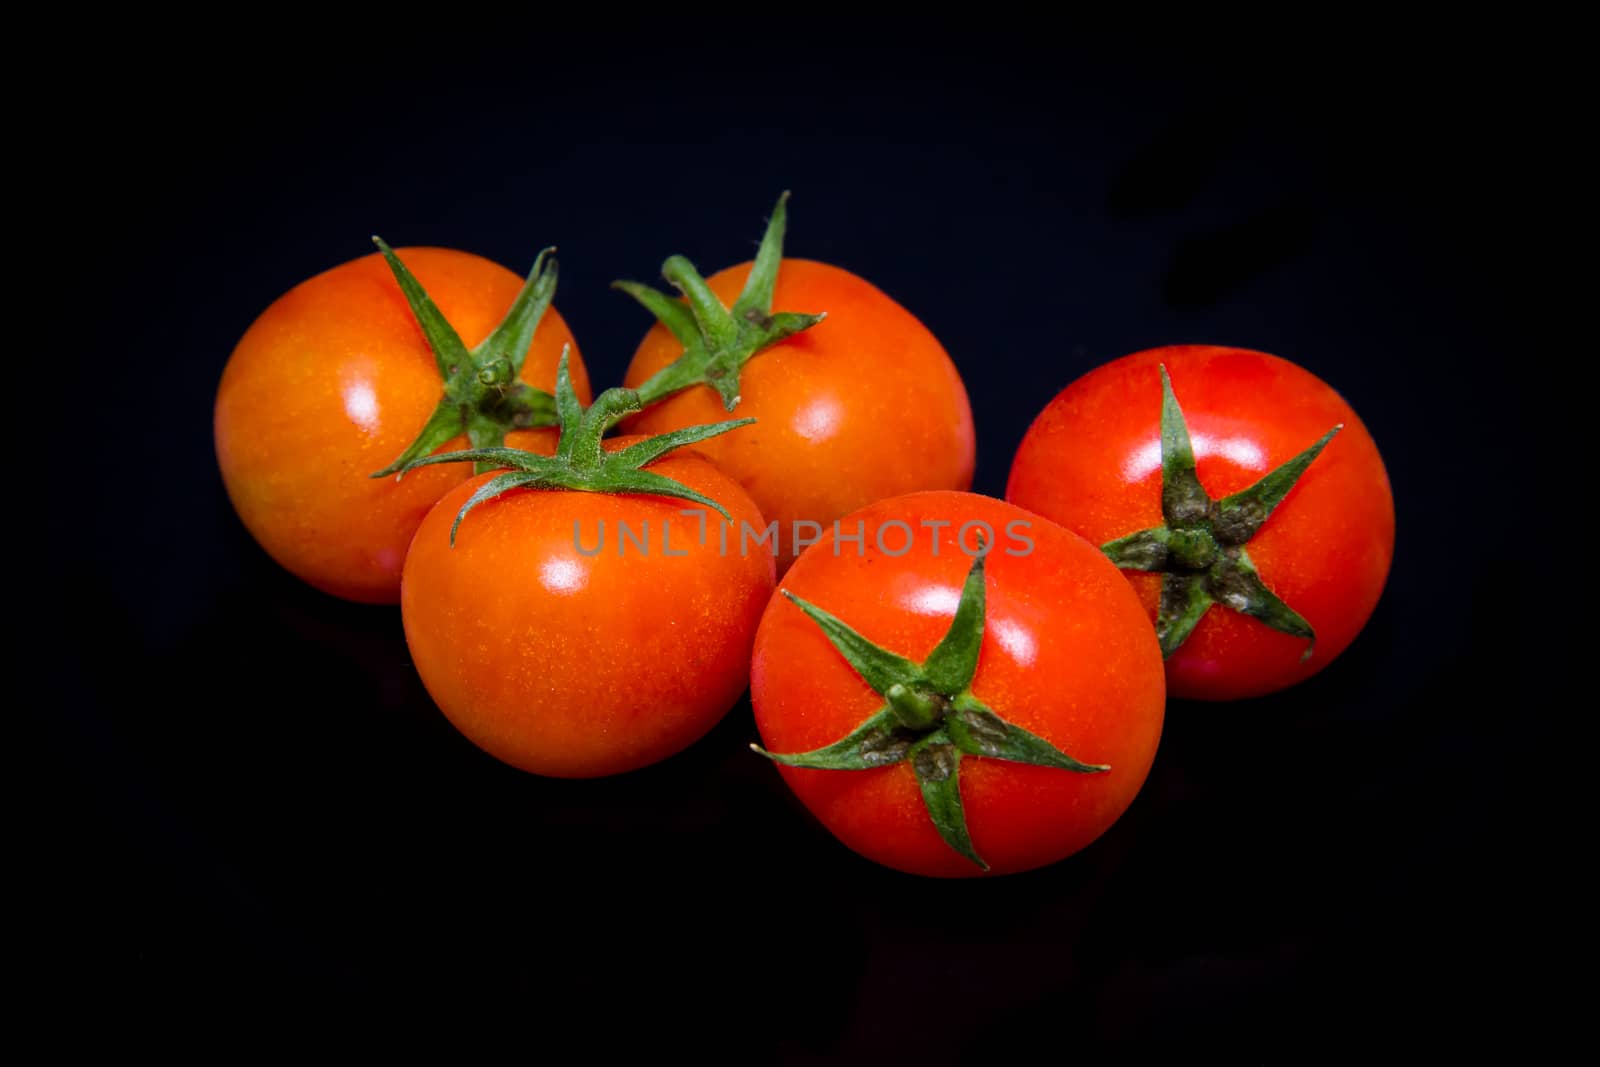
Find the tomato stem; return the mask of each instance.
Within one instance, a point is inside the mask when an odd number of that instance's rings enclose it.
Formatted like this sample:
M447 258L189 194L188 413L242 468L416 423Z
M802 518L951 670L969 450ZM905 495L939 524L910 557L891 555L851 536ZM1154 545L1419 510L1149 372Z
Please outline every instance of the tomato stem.
M692 263L680 254L669 257L661 267L662 276L684 296L679 301L640 283L620 280L612 286L630 295L663 323L685 349L682 355L639 386L640 406L648 407L675 394L701 384L716 390L728 411L734 410L740 399L740 379L744 364L771 346L822 321L826 313L807 314L771 311L786 229L786 206L789 194L785 191L778 199L745 286L731 309L725 308Z
M913 730L926 729L941 721L948 701L940 699L937 694L921 692L896 681L883 694L901 724Z

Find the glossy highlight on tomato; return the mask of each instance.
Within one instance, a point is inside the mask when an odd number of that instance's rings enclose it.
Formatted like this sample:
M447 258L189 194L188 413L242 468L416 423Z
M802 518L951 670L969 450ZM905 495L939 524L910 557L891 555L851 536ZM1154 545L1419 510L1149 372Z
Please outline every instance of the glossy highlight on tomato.
M1050 864L1083 849L1107 830L1134 800L1154 761L1163 719L1165 688L1161 658L1149 620L1124 578L1096 547L1050 521L1001 501L965 492L920 492L878 502L845 517L793 565L761 620L752 658L752 700L763 749L775 756L821 749L844 739L887 705L885 698L851 664L796 599L823 610L886 651L921 665L950 632L974 566L972 553L984 551L984 622L970 694L1001 718L1092 767L1090 774L969 754L958 761L958 791L972 850L988 868L958 852L934 825L914 759L854 771L778 765L779 772L804 805L845 845L875 862L910 873L951 878L1017 872Z
M345 599L374 603L397 602L405 552L423 517L440 497L472 475L471 464L431 467L397 478L371 479L411 445L441 399L443 387L435 356L384 258L376 253L340 265L301 283L270 305L243 335L223 371L213 415L217 458L230 500L250 533L277 562L309 584ZM500 323L524 284L512 271L473 254L441 248L407 248L399 254L467 345L475 345ZM587 376L566 323L552 306L543 316L519 378L537 389L551 390L562 348L573 345L572 372L576 390L586 403L590 396ZM507 443L527 445L550 435L540 431L517 431Z
M1078 379L1057 395L1031 425L1013 462L1006 499L1066 526L1101 546L1163 523L1162 366L1187 426L1200 485L1214 502L1243 492L1338 428L1243 547L1265 586L1314 630L1314 643L1232 609L1223 599L1211 606L1167 661L1169 688L1173 696L1216 701L1264 694L1298 683L1325 667L1351 644L1378 604L1392 559L1395 521L1391 488L1377 446L1355 411L1332 387L1294 363L1263 352L1194 344L1149 350L1115 360ZM1158 618L1164 575L1125 570L1152 619Z

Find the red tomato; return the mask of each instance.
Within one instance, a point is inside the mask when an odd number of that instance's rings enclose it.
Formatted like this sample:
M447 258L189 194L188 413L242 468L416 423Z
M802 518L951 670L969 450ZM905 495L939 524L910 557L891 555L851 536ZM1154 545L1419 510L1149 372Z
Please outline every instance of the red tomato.
M1229 590L1222 587L1189 636L1167 658L1168 687L1174 696L1218 700L1265 694L1299 682L1327 665L1351 643L1375 608L1391 564L1395 515L1389 482L1376 445L1355 412L1330 386L1295 364L1265 353L1213 346L1173 346L1134 354L1104 365L1067 386L1041 413L1026 434L1012 466L1006 497L1102 545L1164 524L1161 366L1165 366L1192 443L1199 483L1214 502L1244 492L1342 425L1242 548L1268 590L1314 631L1314 646L1305 636L1281 631L1227 606ZM1167 564L1192 576L1205 557L1228 550L1218 510L1200 520L1203 556ZM1162 588L1173 576L1129 571L1128 575L1151 617L1157 618Z
M450 529L468 496L497 474L480 475L448 492L424 519L405 562L401 601L407 643L422 680L439 707L462 733L492 756L529 772L558 777L593 777L633 770L675 754L705 734L738 699L747 685L751 642L775 578L770 547L740 544L741 524L759 531L762 516L738 484L699 454L681 450L644 468L702 493L727 509L734 522L689 502L664 497L516 488L479 505L462 520L451 548ZM610 452L641 439L624 437L604 442Z
M1016 872L1049 864L1080 850L1101 835L1129 806L1151 767L1163 722L1164 684L1160 653L1142 607L1116 569L1097 548L1053 523L1001 501L961 492L923 492L882 501L847 516L790 569L760 623L752 661L751 684L756 722L767 751L779 757L834 745L888 706L889 698L850 663L800 601L831 614L862 637L934 675L935 647L943 647L974 580L983 593L981 639L974 662L941 683L917 683L937 718L901 737L902 746L947 730L967 696L974 698L1006 723L1097 769L1085 772L970 754L961 757L955 776L973 858L963 854L935 824L916 759L852 771L780 765L778 770L808 809L845 844L869 859L912 874L959 877L990 873ZM989 549L982 571L974 572L973 559L986 532ZM860 524L864 545L852 542Z
M697 446L746 488L766 517L779 523L781 573L795 558L794 523L814 523L825 529L834 519L878 499L924 489L966 489L972 482L976 442L969 403L960 375L936 338L908 311L862 278L833 265L798 259L782 259L771 306L775 309L827 314L826 320L763 351L743 367L736 417L755 417L757 424ZM731 417L712 388L696 385L630 419L629 432L654 434ZM625 375L625 385L635 389L685 351L666 327L659 323L642 340ZM705 281L724 304L730 307L743 289L753 262L718 271ZM801 525L802 538L814 537L817 529Z
M247 529L275 560L309 584L345 599L374 603L395 603L406 549L423 517L443 494L472 475L470 463L418 469L401 479L368 477L394 461L419 433L441 399L443 388L435 357L382 255L374 254L338 266L295 287L268 307L243 336L224 369L214 412L215 445L227 492ZM478 256L446 249L412 248L398 252L469 348L485 338L505 315L524 284L513 272ZM557 311L550 307L536 333L519 378L537 389L552 390L560 354L573 337ZM585 403L590 395L586 373L574 347L571 374ZM526 445L547 435L515 433L507 443ZM465 447L464 437L448 448Z

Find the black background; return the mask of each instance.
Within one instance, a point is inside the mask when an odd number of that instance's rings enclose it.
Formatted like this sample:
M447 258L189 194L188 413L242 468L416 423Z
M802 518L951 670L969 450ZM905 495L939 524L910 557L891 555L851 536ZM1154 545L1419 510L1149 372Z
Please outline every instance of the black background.
M1514 582L1520 551L1500 522L1460 520L1516 472L1531 390L1501 368L1527 356L1517 306L1538 134L1523 121L1531 89L1505 65L1513 43L1294 41L1294 47L985 36L852 38L794 26L702 38L667 22L600 33L423 35L338 42L273 30L204 54L148 47L95 58L106 91L63 148L86 253L108 281L66 327L91 332L104 388L139 416L96 429L119 462L37 518L39 535L71 561L53 574L52 697L36 704L45 739L23 825L37 1004L97 1016L125 1008L141 1034L171 1040L213 1021L242 1041L322 1020L355 1021L364 1037L507 1032L529 1043L714 1050L752 1062L893 1056L933 1062L1042 1048L1059 1057L1172 1047L1274 1059L1382 1043L1423 1048L1538 1040L1546 1014L1543 962L1557 923L1528 893L1547 875L1536 810L1545 719L1521 671L1535 650ZM967 381L980 436L976 491L998 495L1026 425L1056 390L1102 361L1155 344L1213 341L1293 358L1340 389L1368 424L1389 465L1399 518L1395 567L1379 610L1351 651L1307 684L1270 698L1219 706L1173 702L1153 776L1129 813L1092 848L1046 871L971 884L924 881L873 867L829 838L745 745L755 736L746 701L692 751L637 774L585 783L542 780L499 765L453 732L410 669L397 610L350 606L300 586L258 550L229 508L211 454L211 402L226 355L257 313L294 283L371 249L366 237L465 248L522 271L545 243L561 246L560 305L598 385L615 384L648 320L609 280L652 280L662 258L682 251L708 272L750 256L776 193L792 189L789 253L854 269L914 311L945 344Z

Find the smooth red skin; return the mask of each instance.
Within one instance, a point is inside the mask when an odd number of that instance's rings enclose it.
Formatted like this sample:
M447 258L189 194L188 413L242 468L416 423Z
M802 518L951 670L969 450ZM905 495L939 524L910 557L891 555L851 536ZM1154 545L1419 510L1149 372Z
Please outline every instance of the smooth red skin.
M925 489L968 489L975 464L975 436L968 396L957 370L936 338L910 313L867 281L838 267L808 260L784 259L772 301L774 310L827 314L825 321L758 354L742 371L740 405L730 415L713 389L698 385L632 418L629 432L656 434L696 424L753 416L758 423L696 445L745 487L768 520L777 520L781 534L779 574L795 559L791 534L796 519L828 526L834 519L879 499ZM635 387L682 354L682 346L659 322L643 339L625 375L625 385ZM729 307L738 298L752 265L746 262L707 278L711 290Z
M1139 352L1104 365L1074 382L1053 399L1030 427L1013 462L1006 499L1063 524L1097 545L1160 523L1159 422L1162 397L1158 366L1165 364L1189 428L1201 483L1214 499L1239 491L1310 446L1337 423L1344 426L1246 547L1266 585L1311 623L1318 639L1311 659L1301 662L1307 643L1219 605L1213 605L1184 644L1166 661L1169 691L1178 698L1225 700L1272 693L1315 675L1349 646L1375 609L1389 570L1394 543L1394 510L1389 481L1377 447L1361 420L1340 395L1313 374L1284 359L1255 351L1211 346L1175 346ZM1155 618L1161 578L1156 575L1127 572L1151 619Z
M987 622L972 691L998 714L1086 762L1111 764L1109 773L1085 774L982 758L963 758L959 785L973 846L998 875L1053 864L1092 843L1126 810L1147 777L1160 738L1165 692L1160 651L1144 610L1116 568L1092 545L1055 524L998 500L960 492L925 492L879 502L840 520L847 535L863 519L867 537L865 556L845 541L835 556L833 531L801 556L780 587L830 612L889 650L920 663L947 632L972 559L957 546L958 527L969 520L989 521L996 534L986 565ZM751 674L752 700L764 747L779 754L807 751L836 742L884 705L803 612L784 597L774 596L757 631ZM905 763L860 772L777 767L804 805L847 846L871 860L911 874L968 878L985 873L945 844L929 819L913 769ZM897 518L917 533L912 549L897 558L877 550L877 525ZM1033 551L1020 557L1006 553L1023 547L1004 532L1014 519L1028 522ZM940 531L938 555L923 519L954 523ZM904 533L891 526L883 532L888 548L899 549Z
M616 774L649 765L682 750L705 734L735 704L747 685L751 644L776 576L770 547L739 553L739 522L761 529L760 513L739 485L702 456L680 450L646 468L699 491L727 508L734 519L727 553L721 552L722 517L706 508L705 544L698 543L699 520L680 511L700 507L692 502L660 497L517 489L475 507L459 527L454 548L449 546L449 529L466 498L493 474L478 476L448 493L423 521L405 563L401 602L406 637L416 668L436 704L466 737L498 759L532 773L569 779ZM632 541L618 555L618 522L637 532L649 522L650 554L641 554ZM592 550L603 522L607 540L600 554L586 557L574 548L574 523L581 523L582 546ZM662 552L661 523L669 521L672 553ZM619 448L638 438L618 438L606 447Z
M372 479L368 475L389 465L415 439L442 396L442 380L434 355L382 256L375 254L337 266L295 287L268 307L243 336L224 369L213 415L217 458L228 494L247 529L277 562L312 586L345 599L371 603L396 603L404 554L424 515L443 494L472 475L469 463L419 469L401 478ZM502 320L524 282L509 270L473 254L436 248L406 248L398 252L469 348L479 343ZM532 386L552 391L561 350L574 339L558 312L550 307L539 326L519 377ZM591 396L586 372L574 343L570 367L575 390L586 404ZM508 436L508 444L523 448L548 435L536 431ZM464 435L445 449L466 448Z

